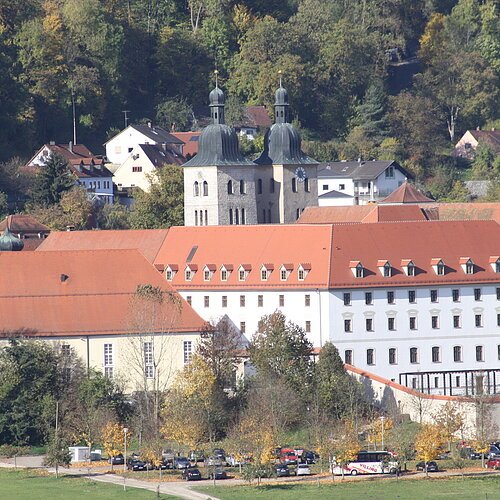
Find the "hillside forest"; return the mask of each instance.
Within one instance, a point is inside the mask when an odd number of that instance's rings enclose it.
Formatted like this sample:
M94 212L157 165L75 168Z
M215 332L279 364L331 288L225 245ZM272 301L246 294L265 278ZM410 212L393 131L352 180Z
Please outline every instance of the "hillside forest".
M452 147L467 129L491 129L499 124L500 25L497 0L26 0L22 2L0 0L0 163L0 191L9 191L6 163L26 161L42 144L52 140L64 144L73 138L73 108L77 124L78 140L99 155L104 153L102 144L124 126L124 111L128 111L129 123L152 121L167 128L174 122L177 130L198 129L217 68L221 87L227 91L227 116L230 124L239 121L245 105L265 105L271 110L280 70L289 93L294 124L301 129L304 149L317 160L356 159L396 159L415 174L417 182L438 199L466 199L463 180L493 180L490 199L498 199L499 160L489 149L479 151L473 164L461 163L451 156Z

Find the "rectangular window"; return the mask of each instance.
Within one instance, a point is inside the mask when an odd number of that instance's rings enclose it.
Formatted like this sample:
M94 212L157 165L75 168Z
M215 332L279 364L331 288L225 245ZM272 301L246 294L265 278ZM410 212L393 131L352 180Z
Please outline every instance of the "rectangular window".
M415 303L416 301L416 294L415 290L409 290L408 293L408 299L409 303Z
M211 272L209 270L205 270L204 273L204 281L210 281L211 276Z
M416 324L416 318L415 316L411 316L410 318L409 316L409 329L411 330L415 330L417 329Z
M439 325L438 316L431 316L431 327L434 329L438 329L439 327Z
M499 361L500 359L500 345L497 345L497 357Z
M282 269L280 272L280 278L282 281L286 281L288 276L288 273L286 269Z
M173 272L171 270L167 270L166 273L166 277L167 281L172 281L173 277Z
M365 304L368 305L372 305L373 303L373 296L372 292L365 292Z
M261 272L261 279L262 281L266 281L268 277L268 274L266 269L262 269Z
M460 376L456 376L455 379L455 383L456 387L460 387Z
M270 181L270 193L274 193L275 191L275 183L274 178L271 178ZM270 223L270 220L269 221Z
M430 298L431 302L438 302L438 290L434 290L436 289L430 291Z
M226 269L222 269L221 272L221 281L227 281L228 274Z
M153 343L150 341L143 343L144 365L144 372L146 378L153 378L154 374L153 357Z
M413 347L411 348L410 349L410 363L414 364L418 363L418 348L414 347Z
M71 351L70 345L66 344L62 344L61 347L61 354L63 357L67 357L70 355Z
M497 314L497 326L500 326L500 314Z
M227 307L227 296L223 295L222 298L222 307L225 308Z
M246 302L245 295L240 295L240 307L245 307Z
M133 166L132 169L133 172L142 172L142 166Z
M263 295L258 295L258 307L263 307Z
M192 277L192 273L190 269L186 269L185 272L185 280L187 281L191 281Z
M366 353L367 365L369 365L370 366L375 364L374 355L374 349L367 349Z
M437 363L441 362L440 347L435 346L433 347L432 348L432 361L433 363Z
M483 346L476 346L476 361L479 362L483 362L484 360L484 353Z
M209 301L209 296L204 296L204 307L207 308L208 308L210 304Z
M393 317L389 317L388 320L388 330L390 331L394 331L395 329L395 318Z
M242 333L246 333L246 323L244 322L240 322L240 332Z
M474 291L474 297L475 301L481 301L481 288L475 288Z
M371 318L367 318L365 319L366 327L366 331L370 332L373 331L373 319Z
M459 328L461 327L460 323L460 319L461 319L460 315L454 315L453 318L453 327L455 328Z
M396 349L394 348L389 348L389 364L393 365L397 363L396 358Z
M299 269L298 272L298 277L299 281L304 281L305 277L305 271L303 269Z
M279 307L284 307L285 302L285 298L284 295L279 295Z
M192 303L192 296L187 296L186 299L186 301L191 307Z
M393 166L389 166L385 171L385 177L388 178L394 178L394 168Z
M462 347L460 346L454 346L453 348L453 352L454 362L461 362L462 360Z
M394 296L394 292L392 291L388 291L387 294L387 303L390 304L394 304L395 301Z
M434 388L439 388L439 377L434 377Z
M476 314L475 317L475 326L478 327L482 327L482 314Z
M496 294L497 300L500 300L500 288L496 288Z
M345 190L345 184L339 184L339 191Z
M192 341L184 341L183 346L183 354L184 364L186 364L190 363L193 354L192 345Z
M239 281L245 281L246 274L245 270L239 270Z
M452 298L453 302L459 302L460 300L460 293L459 289L452 289Z
M322 188L324 191L328 190L328 185L322 185Z
M348 364L352 365L353 359L353 351L349 349L350 350L345 350L344 355L344 361L347 365Z
M344 306L348 306L351 305L351 294L349 293L345 293L344 292L343 297Z
M345 319L344 322L344 331L347 332L352 332L352 320L350 319Z
M311 332L311 321L306 321L305 324L305 332L307 333Z
M305 297L305 307L310 307L310 295L306 294Z
M111 378L113 377L113 345L109 343L105 344L104 345L104 372L106 377Z

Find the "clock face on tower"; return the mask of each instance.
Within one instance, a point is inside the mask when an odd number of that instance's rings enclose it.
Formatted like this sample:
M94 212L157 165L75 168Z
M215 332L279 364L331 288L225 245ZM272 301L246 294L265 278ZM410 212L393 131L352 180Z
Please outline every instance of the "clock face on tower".
M307 177L305 169L302 167L297 167L297 169L295 171L296 178L297 178L299 182L303 182L306 178Z

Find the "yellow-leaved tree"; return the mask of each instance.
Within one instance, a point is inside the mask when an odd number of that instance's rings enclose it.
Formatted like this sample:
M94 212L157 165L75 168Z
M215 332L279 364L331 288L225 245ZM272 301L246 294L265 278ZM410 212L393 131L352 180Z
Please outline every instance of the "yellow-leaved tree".
M425 462L425 469L426 475L428 475L427 466L427 462L435 459L441 450L445 441L441 427L433 424L424 424L421 429L416 438L415 444L415 448L417 452L417 457Z
M390 438L390 433L394 426L393 420L389 418L377 418L370 423L370 429L368 437L368 441L374 444L376 449L378 444L381 444L381 448L385 448L385 444Z
M436 423L441 429L442 434L448 445L448 450L451 450L451 444L456 433L464 430L465 421L458 405L453 402L449 401L433 416Z
M216 381L214 376L207 363L198 355L194 355L191 361L176 377L172 387L166 397L163 407L162 414L163 424L161 428L161 433L165 439L175 441L179 446L187 445L193 449L198 449L201 444L211 441L210 428L211 414L214 410L213 399Z
M333 437L333 441L331 444L331 448L334 454L334 462L332 462L332 475L333 473L333 469L336 465L341 468L342 479L344 479L344 469L346 465L356 459L357 455L361 448L357 432L355 430L352 421L348 420L344 420L334 432Z
M125 434L127 434L126 437L129 443L131 435L130 430L125 433L125 428L117 422L108 422L104 427L102 431L102 442L104 450L109 457L113 457L124 452ZM113 470L113 463L111 463L112 468Z

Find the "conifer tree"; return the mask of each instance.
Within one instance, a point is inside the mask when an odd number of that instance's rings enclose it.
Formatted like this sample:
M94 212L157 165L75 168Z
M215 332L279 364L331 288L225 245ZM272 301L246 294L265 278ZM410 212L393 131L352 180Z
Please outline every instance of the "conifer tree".
M59 203L63 194L75 185L75 180L69 169L68 163L62 156L52 153L46 163L42 166L37 174L33 195L34 202L44 205L51 205Z

